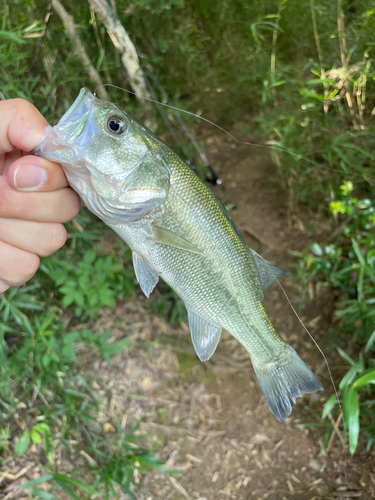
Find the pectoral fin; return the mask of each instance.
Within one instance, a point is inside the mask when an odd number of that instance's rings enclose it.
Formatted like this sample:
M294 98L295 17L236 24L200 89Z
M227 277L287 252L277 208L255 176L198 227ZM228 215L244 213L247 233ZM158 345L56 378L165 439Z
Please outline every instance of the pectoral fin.
M263 258L253 250L249 248L250 251L257 268L260 282L263 293L275 280L281 276L286 273L286 271L274 265Z
M144 294L148 297L151 293L156 285L159 279L158 273L136 252L134 250L132 254L133 258L133 264L137 280Z
M182 250L201 255L203 255L201 251L199 250L187 240L172 231L156 225L153 225L154 235L151 237L149 239L158 243L171 246Z
M212 356L215 351L219 341L220 340L221 330L213 326L195 314L188 310L189 327L190 329L193 345L198 356L201 361L207 361Z

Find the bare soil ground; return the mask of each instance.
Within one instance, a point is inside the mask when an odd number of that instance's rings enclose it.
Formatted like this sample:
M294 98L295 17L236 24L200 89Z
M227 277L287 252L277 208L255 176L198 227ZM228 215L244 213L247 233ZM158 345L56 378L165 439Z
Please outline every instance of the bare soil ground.
M324 402L333 392L324 362L292 311L278 285L274 284L265 295L265 307L276 329L298 352L319 377L325 386L325 392L299 399L290 418L280 424L272 415L265 404L246 352L235 339L225 334L210 362L200 363L193 351L187 325L175 329L163 319L145 311L140 293L134 300L118 304L116 308L104 311L95 325L97 331L111 329L114 341L129 335L133 346L114 357L110 363L96 360L91 356L82 357L83 370L95 378L98 391L104 396L103 411L98 420L109 434L117 416L125 429L141 417L145 418L138 432L153 434L146 443L158 452L169 468L181 473L181 477L174 477L154 471L144 478L137 478L143 486L133 492L138 500L222 499L249 500L292 500L375 499L375 452L366 453L361 447L352 459L344 451L338 435L333 437L329 451L321 451L322 428L301 426L306 423L319 423ZM221 137L212 137L208 145L210 158L237 205L231 214L249 246L277 265L292 271L293 258L288 251L302 249L313 236L313 229L305 230L304 226L313 226L311 214L303 213L293 218L288 216L286 195L273 180L276 169L267 150L233 145ZM329 292L318 295L311 289L301 318L318 339L332 322L332 302ZM61 473L87 466L84 456L80 455L74 460L61 458ZM296 293L287 277L281 279L290 297ZM36 462L33 474L25 473L25 479L33 478L38 469ZM26 465L17 461L14 471ZM215 191L224 202L220 191Z

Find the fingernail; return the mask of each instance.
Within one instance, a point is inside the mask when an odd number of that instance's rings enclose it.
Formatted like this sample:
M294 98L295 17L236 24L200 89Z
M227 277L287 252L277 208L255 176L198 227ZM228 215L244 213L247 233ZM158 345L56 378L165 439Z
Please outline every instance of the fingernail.
M42 187L45 182L47 178L46 171L40 167L34 165L20 164L15 168L13 180L14 184L17 190L26 191L32 191Z

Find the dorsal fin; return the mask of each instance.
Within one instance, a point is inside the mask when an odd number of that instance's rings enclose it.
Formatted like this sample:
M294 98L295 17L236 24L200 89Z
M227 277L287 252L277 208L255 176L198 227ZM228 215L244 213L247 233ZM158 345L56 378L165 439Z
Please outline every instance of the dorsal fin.
M279 277L286 273L286 271L280 268L269 262L262 257L253 250L249 248L251 254L253 258L255 264L257 268L261 287L263 292Z

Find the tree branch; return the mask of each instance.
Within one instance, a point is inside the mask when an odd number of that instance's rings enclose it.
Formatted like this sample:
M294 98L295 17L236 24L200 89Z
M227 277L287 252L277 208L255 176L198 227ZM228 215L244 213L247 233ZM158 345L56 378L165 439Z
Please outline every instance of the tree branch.
M69 14L59 0L52 0L52 8L60 18L65 25L68 33L73 45L75 52L82 62L85 70L92 81L98 88L97 92L100 98L108 100L107 92L103 86L103 83L99 74L92 64L84 46L77 32L73 16Z
M150 98L143 75L136 50L128 34L115 13L106 0L88 0L90 5L95 11L97 15L104 25L116 49L119 51L123 65L128 74L129 82L143 108L150 109L149 103L141 97L146 97Z

